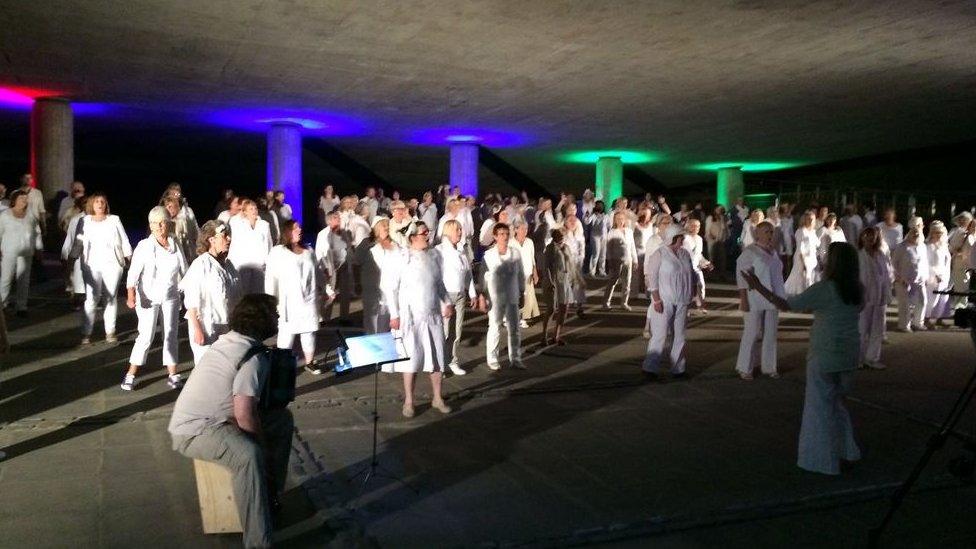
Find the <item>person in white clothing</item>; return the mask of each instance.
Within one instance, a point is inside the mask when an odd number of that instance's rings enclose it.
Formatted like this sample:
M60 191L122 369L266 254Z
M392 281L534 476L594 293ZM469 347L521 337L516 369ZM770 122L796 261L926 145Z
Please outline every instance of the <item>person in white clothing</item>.
M864 294L864 305L859 315L860 349L860 363L865 367L873 369L884 369L885 365L881 361L881 355L885 330L887 305L891 302L892 269L889 256L883 252L880 230L875 226L869 226L862 230L858 244L859 267L860 279Z
M670 242L676 235L681 233L680 229L674 226L674 222L670 213L661 212L656 215L653 222L654 234L645 242L644 251L644 259L641 266L646 289L646 282L649 277L649 261L651 256L660 248L665 245L665 242ZM642 336L646 339L651 338L651 321L652 307L649 306L646 315L645 325ZM648 288L647 293L651 292Z
M445 223L451 220L456 220L462 226L462 247L466 242L466 238L471 235L464 234L464 226L460 218L461 202L456 199L449 199L446 203L445 208L445 212L438 222L436 234L437 238L442 238Z
M638 258L634 236L634 232L628 228L628 217L620 211L613 215L613 227L608 233L606 239L606 263L609 275L604 295L604 310L611 310L613 294L619 284L621 288L621 299L624 310L631 311L629 302L631 287L631 282L634 270L638 264Z
M846 237L842 229L838 226L836 214L830 213L824 217L822 226L817 230L817 234L820 240L820 243L817 254L817 260L818 266L822 272L823 265L825 265L826 253L831 243L836 242L847 242Z
M366 212L361 214L365 219L368 228L373 218L378 214L379 206L379 201L377 197L377 190L373 187L367 187L365 190L365 196L358 203L366 205ZM357 241L354 245L358 245Z
M858 215L854 204L848 204L844 210L844 216L839 220L839 225L845 236L845 241L853 243L858 241L859 236L864 228L864 223L860 215Z
M46 234L47 224L47 215L45 203L43 195L41 191L33 185L33 176L30 174L24 174L21 178L21 190L27 194L28 200L28 212L38 221L42 235Z
M936 293L948 290L950 285L951 263L951 254L948 247L947 238L947 232L945 226L941 221L935 220L930 224L927 246L929 273L926 282L926 327L934 328L935 323L943 324L946 319L951 318L952 313L949 307L949 296Z
M369 203L365 202L361 202L355 206L353 215L348 220L345 230L347 234L347 238L353 248L358 247L360 243L368 238L371 233L371 228L370 221L377 216L371 214Z
M951 288L955 291L963 292L968 291L970 280L969 268L976 268L976 263L970 265L970 257L975 252L971 251L976 248L976 221L970 212L962 212L953 218L955 226L948 236L948 246L952 257L951 266ZM951 309L964 308L969 304L966 296L952 296L949 301Z
M780 246L779 253L783 262L787 269L792 269L791 265L795 247L795 236L793 212L793 207L790 203L782 202L779 211L780 224L778 230L780 234L778 241Z
M396 269L395 264L390 267L390 261L395 262L401 255L402 247L393 240L390 228L392 222L385 217L377 216L374 220L371 238L365 240L356 248L357 262L360 268L360 278L363 309L363 326L365 333L372 334L388 331L390 318L388 305L383 292L383 277L388 274L390 269ZM407 239L406 231L400 235Z
M57 216L60 227L64 227L73 215L69 212L74 208L77 200L85 197L85 187L83 183L79 181L74 181L70 187L69 194L62 199L59 205Z
M708 314L705 305L705 283L704 272L708 272L712 270L713 266L711 262L704 258L704 243L703 239L700 235L701 227L701 222L697 218L689 217L685 224L685 237L683 243L684 247L688 251L692 258L692 262L698 283L698 300L699 306L697 310L701 314Z
M894 275L894 281L895 293L898 300L898 323L900 331L909 332L913 330L922 331L926 329L923 323L926 307L926 299L925 282L929 276L928 254L921 237L917 230L911 228L903 241L891 252L891 258Z
M320 197L318 206L322 216L323 222L326 215L333 212L338 206L340 201L339 197L335 194L333 185L326 185L323 190L322 196Z
M520 328L529 328L528 320L538 317L541 313L536 295L536 287L539 281L539 276L536 264L536 255L534 241L528 237L528 225L520 216L510 227L515 232L514 239L510 239L509 244L518 248L523 264L523 271L526 279L523 300L523 305L520 311Z
M553 229L550 243L543 254L544 270L548 279L543 286L543 300L547 309L542 316L543 345L547 347L552 341L557 345L566 345L561 336L561 332L566 319L568 305L573 299L573 293L571 279L572 275L570 271L572 264L571 254L565 243L565 233L559 229ZM554 339L549 338L548 326L551 321L554 325Z
M776 295L782 298L786 296L783 277L783 266L774 242L774 227L769 223L764 222L758 225L754 230L755 243L743 250L736 263L737 284L739 292L740 309L744 314L744 326L735 369L743 380L752 380L756 362L760 363L762 373L772 378L780 377L777 371L777 348L778 310L774 304L754 290L750 290L749 285L742 272L753 272L765 286L771 288ZM760 355L758 341L762 340Z
M424 193L422 201L417 207L417 217L429 227L438 227L438 210L437 206L434 202L434 196L432 192L428 191ZM432 234L432 239L435 237Z
M552 230L557 228L555 218L551 210L552 206L552 200L544 197L539 199L536 212L533 219L532 237L536 254L536 263L538 267L540 279L543 285L543 293L545 294L549 280L549 275L545 272L546 264L543 256L547 247L552 240Z
M462 227L458 220L448 220L443 227L443 234L440 244L433 248L441 269L443 280L448 297L454 308L454 318L445 322L445 333L446 343L445 358L451 371L456 375L465 375L466 371L461 366L460 351L462 334L466 308L469 302L473 308L477 298L470 261L462 249Z
M816 216L812 210L808 210L800 217L800 225L795 234L795 242L796 246L791 271L785 283L785 288L787 295L798 295L817 281L818 277L818 255L820 240L816 232Z
M654 215L650 208L646 206L641 208L633 225L634 241L638 259L636 268L643 268L646 253L646 243L654 235ZM632 293L643 293L644 289L643 276L634 276L632 279ZM624 216L628 219L624 222L629 224L629 218L625 213Z
M597 277L607 277L607 256L608 236L612 224L615 223L616 214L613 221L605 211L605 206L603 200L598 200L593 207L592 211L584 215L584 223L589 227L590 260L586 272L591 275Z
M188 338L193 356L194 365L198 365L204 354L218 337L229 331L230 314L240 297L236 270L226 258L231 240L230 230L228 224L218 221L209 221L200 229L197 247L197 256L192 262L178 285L186 312Z
M509 212L499 206L495 206L491 217L488 217L483 223L479 232L479 243L482 249L487 249L494 243L493 228L495 224L500 223L510 225Z
M317 263L324 275L328 285L337 291L341 317L349 314L351 297L353 291L354 283L351 266L351 259L347 260L348 250L348 244L344 237L341 227L341 216L339 212L334 211L326 215L326 222L327 226L318 233L315 245L315 255ZM327 322L331 319L332 307L335 301L328 301L323 308L322 319Z
M241 215L231 218L229 223L233 237L230 246L228 257L239 274L242 294L259 293L264 292L264 274L267 257L273 245L270 224L258 217L258 207L254 201L245 199L241 204Z
M904 230L902 224L896 221L896 214L894 208L886 208L883 212L883 220L876 225L881 232L884 252L890 255L895 248L903 241Z
M302 226L293 219L282 222L280 244L274 247L268 257L266 269L264 293L276 297L279 316L277 343L278 349L293 349L297 356L300 350L295 347L295 338L299 339L305 367L312 372L320 370L315 366L315 334L319 328L319 300L331 292L331 288L325 285L322 272L318 267L311 251L302 244Z
M697 283L690 254L683 247L684 233L677 233L667 244L660 247L647 258L645 267L646 283L652 301L649 312L652 335L647 347L647 353L641 368L647 378L656 379L669 334L673 337L670 351L670 370L673 378L685 377L686 364L685 355L685 336L688 306L693 301L697 301Z
M62 246L61 259L68 277L68 282L66 286L67 291L72 294L72 300L75 310L79 310L84 300L85 290L84 279L82 275L80 256L81 248L81 241L77 238L83 231L83 220L86 214L84 210L87 199L83 197L77 202L78 212L70 218L65 229L65 239ZM81 298L76 300L76 296Z
M494 226L493 230L495 245L484 254L485 271L485 283L490 303L488 314L489 323L486 341L488 367L492 370L500 369L498 356L501 344L500 330L503 324L508 333L508 354L511 367L518 369L525 369L522 359L519 314L525 290L525 276L522 262L518 249L509 245L510 231L507 225L499 223Z
M179 296L178 283L188 269L181 250L170 236L172 222L164 206L156 206L150 211L148 218L151 235L139 242L133 254L127 277L127 306L136 311L138 322L138 334L130 355L130 365L121 386L122 390L133 391L139 367L144 365L155 334L158 318L162 316L163 347L162 360L168 372L168 385L173 389L179 389L183 384L181 376L175 371L178 363L178 330Z
M90 196L86 204L87 215L78 223L84 225L76 236L80 243L79 260L85 285L85 297L82 316L82 345L89 344L95 321L97 303L104 297L105 303L103 317L106 339L110 343L117 341L115 332L117 315L117 292L123 269L133 252L129 240L118 216L111 215L108 201L104 194L96 192Z
M6 307L11 294L14 288L16 315L22 317L27 316L29 285L32 262L43 248L42 236L39 222L29 211L28 195L20 190L11 193L11 207L0 214L0 308Z
M390 209L392 217L388 221L388 229L389 237L399 248L406 248L409 244L408 242L407 231L409 227L415 220L410 215L407 205L403 202L399 200L395 200L390 203ZM373 228L375 231L375 220L374 218Z
M756 208L751 211L748 219L744 222L740 239L741 239L741 245L743 249L753 244L755 237L754 232L756 227L765 220L765 214L762 209Z
M283 225L285 221L291 220L295 217L291 206L286 201L286 193L282 190L278 189L273 191L273 204L269 202L269 207L278 206L275 209L276 213L280 220L280 223Z
M191 262L196 256L197 244L199 229L196 220L192 215L192 210L184 209L178 194L166 194L162 200L160 205L164 206L173 222L174 228L172 236L183 253L187 262Z
M429 228L422 222L413 224L408 232L410 246L400 254L399 268L391 270L385 282L387 299L390 309L390 327L392 331L401 333L405 350L410 359L392 365L384 369L403 372L404 394L403 415L409 418L415 415L413 396L416 374L422 371L429 372L432 390L432 407L444 414L450 413L451 409L444 401L441 389L443 373L445 368L443 319L450 319L455 312L445 287L438 255L429 248Z
M583 262L585 255L585 237L582 224L576 214L577 210L575 203L567 203L563 209L562 229L566 236L565 242L573 260L573 265L571 269L574 297L574 301L576 305L576 316L584 319L584 310L586 298L586 284L582 277L583 269Z

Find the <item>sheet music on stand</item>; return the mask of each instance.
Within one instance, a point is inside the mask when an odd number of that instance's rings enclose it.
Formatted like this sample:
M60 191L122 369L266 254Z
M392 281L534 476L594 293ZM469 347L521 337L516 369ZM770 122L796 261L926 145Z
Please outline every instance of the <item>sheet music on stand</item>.
M344 338L345 350L339 352L339 361L335 368L336 374L341 374L353 369L369 366L378 366L397 362L408 359L402 337L391 332L386 332L348 338Z

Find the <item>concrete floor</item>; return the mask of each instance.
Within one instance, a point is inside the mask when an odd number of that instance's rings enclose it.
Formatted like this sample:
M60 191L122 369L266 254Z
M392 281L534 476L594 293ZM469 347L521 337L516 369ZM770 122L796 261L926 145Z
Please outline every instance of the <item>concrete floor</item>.
M883 353L889 370L860 372L849 406L865 459L850 473L834 478L804 472L795 467L809 317L785 314L780 331L780 378L741 382L732 372L741 324L729 288L713 286L709 315L690 320L689 379L643 384L638 367L647 342L640 337L644 302L632 312L598 312L595 291L587 318L570 322L566 347L541 348L538 326L525 331L527 371L489 372L484 363L484 316L471 316L463 356L469 375L445 380L453 413L446 417L427 407L429 385L420 379L418 416L409 420L400 416L400 377L379 376L380 465L407 482L416 492L393 480L378 477L361 492L357 473L369 463L373 377L362 371L339 377L302 375L294 410L297 427L281 545L292 547L375 545L386 547L549 547L592 544L613 547L779 547L864 546L868 529L880 520L893 487L907 474L973 369L974 353L967 333L953 330L911 334L892 333ZM9 456L0 465L0 528L3 547L234 547L239 537L202 535L191 464L171 451L165 427L176 394L166 389L163 369L149 366L134 393L118 390L133 338L134 318L127 312L120 321L121 344L77 348L77 320L63 300L55 297L34 300L29 321L10 320L14 350L2 363L0 394L0 446ZM959 454L960 443L954 439L934 459L886 537L885 547L973 547L976 525L969 519L976 492L947 474L945 462ZM960 427L970 434L976 415L969 412ZM150 356L150 366L159 361L158 346ZM321 335L322 348L331 344L329 334Z

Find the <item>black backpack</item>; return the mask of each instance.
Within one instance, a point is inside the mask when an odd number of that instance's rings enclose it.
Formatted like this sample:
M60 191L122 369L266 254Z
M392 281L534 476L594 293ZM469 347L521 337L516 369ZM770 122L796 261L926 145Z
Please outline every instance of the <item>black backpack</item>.
M297 367L297 359L291 350L272 348L261 345L256 345L247 352L238 364L238 368L253 357L261 353L268 359L269 371L261 392L259 400L259 409L270 410L278 410L286 408L295 398Z

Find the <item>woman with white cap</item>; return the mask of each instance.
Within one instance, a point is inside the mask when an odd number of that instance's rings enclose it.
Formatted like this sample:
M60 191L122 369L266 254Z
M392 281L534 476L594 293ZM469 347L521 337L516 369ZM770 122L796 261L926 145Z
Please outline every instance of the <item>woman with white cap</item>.
M442 413L450 413L451 409L444 401L441 391L442 376L445 369L443 319L449 319L454 313L454 308L449 299L443 280L440 263L429 247L429 228L421 221L411 226L407 234L410 244L397 259L399 268L392 269L384 282L386 298L390 311L390 330L402 333L404 348L410 359L383 367L385 371L403 372L404 400L402 412L405 417L413 417L415 413L413 396L416 373L429 371L433 396L431 406Z
M79 257L86 293L82 316L82 345L88 344L94 327L97 303L103 296L105 301L103 317L107 343L117 341L115 333L117 313L117 293L124 266L133 253L129 240L118 216L111 215L108 201L105 194L97 192L91 195L86 203L86 216L78 222L83 226L76 234L80 247Z
M315 334L319 328L319 299L332 291L325 283L324 274L318 266L311 250L302 244L302 226L293 219L281 222L280 244L274 247L268 257L265 278L264 292L277 298L279 321L277 344L278 349L293 349L298 355L298 348L294 347L296 336L299 340L305 366L312 374L318 371L315 365Z
M122 390L133 391L138 368L144 365L155 334L157 323L161 316L163 340L162 360L168 372L168 385L173 389L179 389L183 384L181 376L175 371L178 363L179 282L188 268L181 250L171 235L172 221L164 206L155 206L148 215L150 236L140 241L132 255L132 260L127 277L127 307L135 309L138 320L138 334L130 355L130 365L121 386Z
M690 254L683 246L684 233L678 233L671 237L667 245L660 247L647 258L645 269L647 287L652 301L649 311L652 336L647 347L647 352L642 368L645 376L656 379L668 335L672 334L672 343L670 351L670 361L672 377L679 378L685 376L685 331L689 304L697 300L697 282Z
M239 274L242 294L260 293L264 291L265 264L269 253L274 244L269 223L259 217L257 204L251 200L244 200L241 204L241 214L232 218L229 223L233 236L228 254L228 258L235 267Z
M365 240L356 248L357 263L360 267L360 278L363 307L363 326L365 333L372 334L389 331L389 309L382 290L382 278L388 271L387 263L399 257L402 248L392 239L390 232L390 222L386 217L378 216L373 220L372 237ZM406 230L403 236L406 238ZM405 228L409 231L409 226Z
M928 256L929 273L926 283L926 326L932 328L936 322L942 324L946 318L950 318L952 313L949 307L949 295L935 293L948 290L950 285L951 257L947 242L947 232L944 224L938 220L933 220L929 227L929 234L926 247Z
M969 261L976 242L976 222L970 212L964 211L953 218L955 226L948 236L948 246L952 257L951 266L950 285L953 290L961 292L968 291L970 278ZM949 301L951 309L967 307L968 300L965 296L952 296Z
M193 260L179 284L186 313L188 337L195 366L218 337L228 331L230 314L240 297L236 269L226 258L231 240L228 224L220 221L208 221L200 230L197 245L197 257Z
M926 307L927 297L925 287L925 282L929 276L928 255L920 234L917 229L912 228L901 243L891 253L891 258L894 274L894 281L895 293L898 300L898 322L899 330L905 332L922 331L926 329L923 323Z

